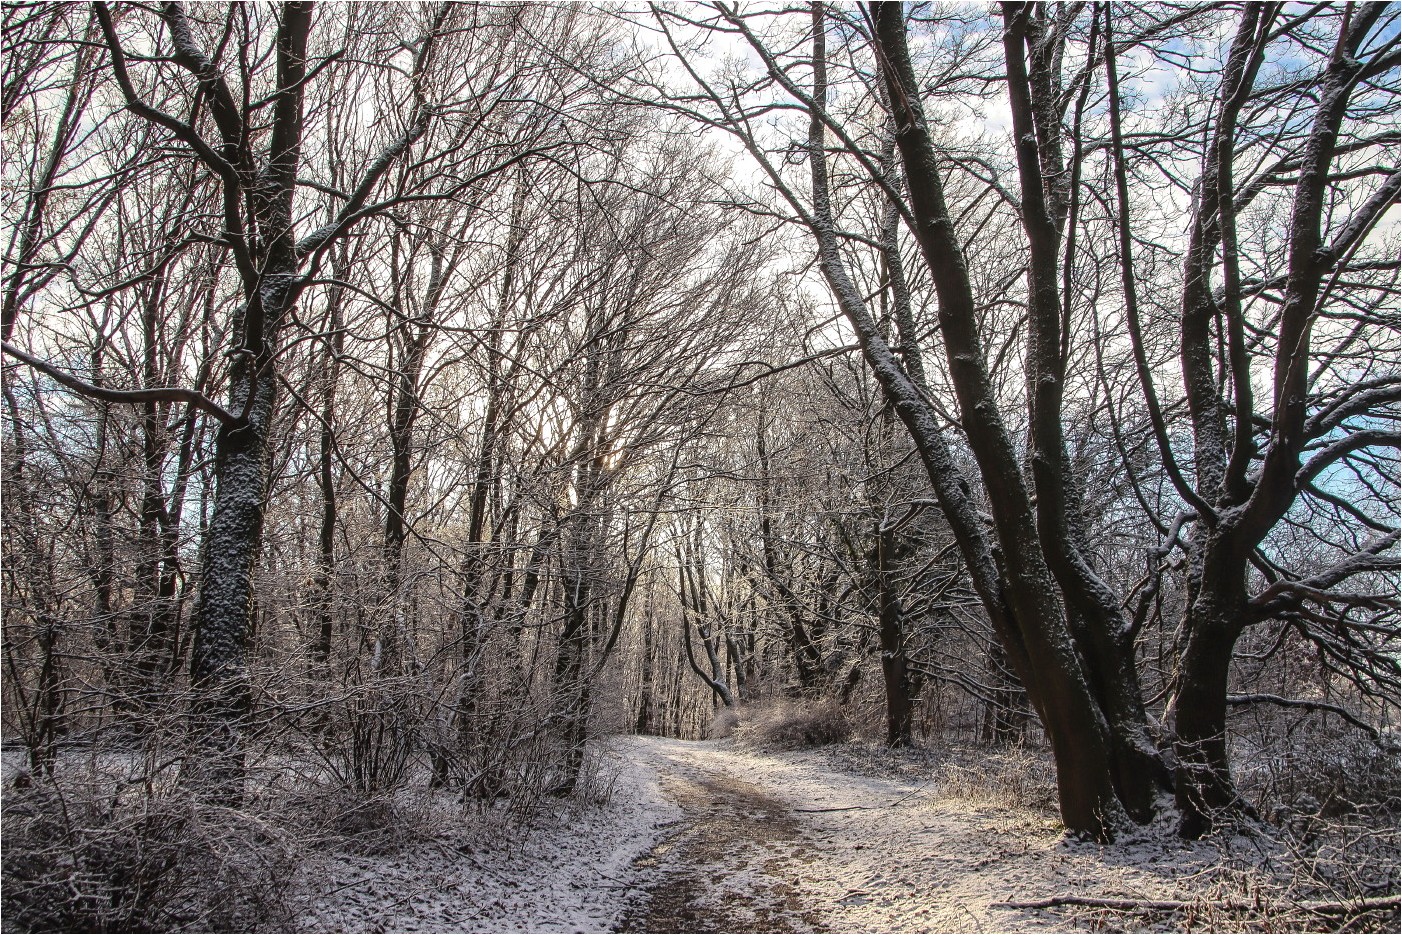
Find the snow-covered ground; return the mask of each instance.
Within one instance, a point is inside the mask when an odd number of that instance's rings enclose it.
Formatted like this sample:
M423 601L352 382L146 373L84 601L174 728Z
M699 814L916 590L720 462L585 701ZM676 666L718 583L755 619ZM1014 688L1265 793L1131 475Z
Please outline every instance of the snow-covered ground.
M948 784L918 769L879 778L842 767L831 751L755 754L726 741L694 742L629 736L604 744L604 758L617 772L607 805L565 810L525 836L488 840L451 830L380 857L320 854L307 863L298 929L312 931L560 932L573 931L938 931L947 932L1064 930L1076 920L1064 914L1011 908L1003 903L1061 895L1190 900L1206 892L1208 874L1222 856L1208 845L1186 846L1160 829L1146 832L1142 841L1103 847L1068 840L1050 814L961 791L951 796Z
M832 768L833 757L824 750L763 756L723 744L636 738L618 743L639 762L651 762L662 775L701 780L714 791L735 784L785 805L787 828L767 838L742 819L736 823L736 846L700 875L712 879L711 891L694 894L696 909L723 912L735 930L751 929L741 908L747 900L759 904L754 930L1005 932L1067 927L1066 915L1014 909L1000 904L1068 894L1153 899L1185 897L1190 875L1219 860L1217 850L1201 845L1190 847L1151 832L1139 843L1102 847L1070 841L1050 815L962 793L955 798L935 776L919 780L870 777Z
M463 816L459 805L441 809L440 833L387 854L319 854L305 862L294 900L304 907L291 926L299 932L607 932L613 929L628 907L643 899L646 877L632 866L682 814L661 790L658 772L643 759L603 753L603 783L613 782L607 803L595 806L562 805L559 813L541 819L529 831L498 823L488 835Z
M731 740L701 742L618 736L597 745L587 786L590 802L551 799L526 827L500 810L506 802L465 811L458 794L416 783L385 801L350 806L315 782L298 782L291 758L264 762L260 797L243 816L242 830L263 829L268 835L233 833L217 807L171 812L208 838L192 854L222 853L238 868L259 860L265 837L278 847L286 889L265 886L292 915L264 923L280 930L316 932L993 932L1159 930L1384 930L1396 920L1396 901L1373 907L1367 921L1348 927L1360 876L1374 878L1364 892L1396 892L1396 851L1376 850L1381 866L1322 849L1298 853L1261 837L1188 844L1177 838L1167 820L1108 847L1075 841L1062 832L1054 811L1054 790L1045 755L940 746L903 752L857 743L803 751L760 753ZM135 754L70 751L62 759L75 798L124 788L141 802L143 759ZM1014 904L1064 897L1127 901L1119 907L1020 908ZM20 755L8 748L0 759L7 796L20 795ZM85 847L136 833L129 821L114 830L96 826ZM1324 885L1323 858L1342 868L1345 886ZM156 789L151 807L170 808L179 788Z
M277 903L293 913L266 923L280 930L319 932L748 932L762 931L929 932L1131 930L1384 930L1396 920L1395 899L1350 929L1359 881L1369 893L1395 892L1396 858L1380 829L1372 862L1322 848L1296 853L1261 836L1189 845L1176 837L1167 821L1107 847L1070 840L1056 821L1053 786L1045 754L938 746L901 752L859 743L802 751L761 754L732 740L695 742L620 736L597 745L587 787L592 803L550 799L528 827L509 819L502 802L466 812L456 793L415 783L390 802L351 804L327 795L325 783L297 781L299 761L285 757L260 764L261 794L242 817L242 830L263 829L267 835L234 833L217 807L170 812L206 837L194 855L224 854L238 869L258 860L265 837L279 848L278 874L295 867ZM122 790L154 808L174 808L179 787L148 789L139 780L149 769L139 754L73 749L60 758L75 805ZM1012 906L1057 897L1125 900L1125 906L1034 909ZM6 748L0 765L7 796L22 796L20 752ZM84 847L105 847L109 832L126 841L138 826L125 819L116 829L97 821ZM1321 859L1342 870L1343 886L1329 884Z

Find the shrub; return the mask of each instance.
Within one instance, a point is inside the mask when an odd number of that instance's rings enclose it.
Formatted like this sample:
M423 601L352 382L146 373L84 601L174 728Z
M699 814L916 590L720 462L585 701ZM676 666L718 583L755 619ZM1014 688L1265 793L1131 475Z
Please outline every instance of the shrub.
M608 805L612 800L621 770L619 762L598 748L592 746L586 750L580 775L575 785L574 798L579 805L587 807L600 807Z
M1057 789L1054 767L1049 756L1020 746L1014 746L999 750L980 749L975 756L963 756L945 763L939 768L940 790L944 795L964 800L974 804L1052 812L1057 809Z
M733 736L742 723L742 719L739 712L735 708L725 707L718 711L705 730L705 738L710 739L725 739Z
M843 708L833 700L812 702L798 701L780 702L750 709L744 722L736 729L736 735L743 743L754 748L780 750L812 748L844 742L852 736L852 726Z
M283 897L294 864L282 840L252 814L198 803L178 789L160 789L152 785L112 789L96 782L62 789L44 780L26 789L9 791L3 803L4 835L0 855L5 930L66 932L85 931L252 931L284 916Z
M1402 788L1399 784L1398 746L1394 736L1385 736L1379 744L1355 732L1297 747L1291 751L1286 766L1290 778L1280 788L1272 790L1287 806L1306 811L1316 811L1326 819L1354 815L1394 815Z
M408 774L415 748L416 699L409 687L388 680L383 684L360 685L352 694L326 707L310 736L315 750L338 781L363 796L374 797L400 788Z

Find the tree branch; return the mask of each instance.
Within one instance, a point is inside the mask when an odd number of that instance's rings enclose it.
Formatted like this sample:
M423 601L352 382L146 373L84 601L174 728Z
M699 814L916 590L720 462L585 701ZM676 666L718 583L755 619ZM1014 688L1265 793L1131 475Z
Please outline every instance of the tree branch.
M1283 707L1298 708L1313 711L1320 711L1334 714L1368 734L1376 742L1381 742L1381 737L1378 731L1346 708L1330 703L1288 698L1266 693L1252 693L1250 694L1233 694L1228 696L1227 701L1228 705L1244 705L1262 703Z
M1297 472L1294 479L1295 488L1299 489L1311 482L1328 466L1354 451L1369 447L1398 447L1399 442L1395 430L1368 429L1351 434L1329 445L1310 458Z
M1031 901L1006 901L995 905L1016 909L1043 909L1061 906L1076 906L1124 911L1177 911L1209 905L1222 909L1240 912L1259 912L1263 908L1257 904L1226 901L1151 900L1103 898L1066 895ZM1289 904L1307 912L1329 914L1346 914L1364 912L1395 911L1400 903L1398 895L1347 901L1293 901Z
M60 384L83 395L104 401L125 404L166 401L187 403L213 416L225 425L236 425L241 421L238 417L197 391L178 387L157 387L129 390L115 390L99 386L83 380L21 350L8 342L0 342L4 352L50 377Z

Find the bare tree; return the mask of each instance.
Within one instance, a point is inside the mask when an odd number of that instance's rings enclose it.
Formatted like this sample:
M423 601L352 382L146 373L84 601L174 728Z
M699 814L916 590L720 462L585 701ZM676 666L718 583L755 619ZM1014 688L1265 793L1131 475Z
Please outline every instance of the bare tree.
M1221 84L1217 142L1205 148L1204 179L1193 188L1208 240L1188 238L1190 285L1223 262L1227 283L1220 297L1196 284L1198 319L1184 319L1183 370L1188 385L1194 432L1217 431L1223 471L1200 466L1190 482L1180 472L1135 313L1132 240L1113 62L1118 47L1108 8L1004 6L1000 25L961 13L970 43L916 60L910 50L906 9L888 2L859 13L814 4L809 14L743 10L726 5L653 11L652 23L687 77L679 84L658 78L648 92L689 118L729 132L748 151L790 218L811 237L827 287L918 451L986 611L1052 742L1060 777L1063 817L1074 830L1109 837L1124 814L1147 821L1174 765L1186 834L1202 830L1201 814L1228 806L1224 725L1231 640L1211 642L1190 613L1179 681L1167 736L1150 723L1134 648L1144 619L1120 592L1088 516L1066 431L1077 367L1089 361L1075 335L1076 315L1098 322L1097 286L1104 275L1085 232L1104 223L1090 212L1099 179L1109 179L1122 205L1118 226L1139 380L1164 468L1199 537L1236 511L1221 503L1207 510L1231 461L1238 495L1273 507L1250 507L1252 536L1189 576L1188 607L1201 605L1204 581L1235 567L1231 634L1250 624L1248 567L1260 568L1273 595L1290 591L1290 575L1256 548L1291 508L1307 479L1304 383L1294 388L1296 422L1273 448L1260 443L1262 420L1250 405L1250 355L1277 354L1277 398L1311 371L1308 338L1325 280L1343 293L1333 266L1360 244L1397 191L1389 168L1371 170L1382 182L1365 196L1366 167L1329 175L1337 129L1351 113L1360 135L1344 152L1378 154L1389 139L1366 128L1386 94L1374 82L1396 65L1382 13L1340 18L1320 80L1329 103L1316 121L1315 169L1265 143L1227 143L1268 45L1297 43L1324 27L1319 11L1292 19L1275 10L1245 14ZM897 235L854 230L851 192L863 187L880 193L920 250L937 310L943 369L962 431L988 497L986 526L940 425L946 413L910 330L884 331L854 273L872 251L885 259L898 308L911 293ZM1283 183L1297 185L1296 223L1285 239L1306 244L1312 272L1278 277L1288 299L1277 311L1241 323L1238 261L1228 216ZM930 112L945 100L926 89L965 84L983 68L1002 84L1015 144L1012 161L941 146ZM1023 308L1025 392L1010 385L1004 364L1012 341L990 346L989 307L980 279L991 258L999 288ZM759 58L758 72L707 73L692 45L714 36L733 37ZM1334 394L1391 419L1396 375L1381 373ZM1379 536L1340 561L1328 584L1380 567L1394 540L1384 523ZM1150 45L1216 13L1196 10L1135 21L1136 41ZM1224 155L1232 145L1252 153L1259 175L1226 198L1220 194ZM1345 441L1319 444L1316 465L1388 442L1360 425ZM1338 223L1337 260L1322 257L1328 239L1318 232L1326 193L1354 207ZM1260 90L1252 119L1273 127L1295 99L1277 83ZM1182 527L1172 496L1142 502L1161 535ZM1007 236L1009 214L1021 227L1020 256L987 249L988 231ZM1352 657L1361 680L1378 686L1390 679L1365 650ZM1218 427L1234 411L1222 398L1224 380L1237 411L1237 448ZM787 109L807 119L806 137L769 118ZM1339 428L1322 396L1315 416L1326 434ZM1295 479L1267 497L1256 484L1269 476ZM1093 177L1086 163L1108 150L1111 171ZM1167 549L1188 548L1199 562L1205 552L1168 534ZM836 96L827 72L840 58L843 78ZM1275 130L1250 138L1282 141L1294 131ZM1165 147L1189 145L1185 136L1163 136ZM1261 302L1271 289L1264 279L1252 297ZM807 162L806 186L790 167ZM892 171L891 138L903 171Z

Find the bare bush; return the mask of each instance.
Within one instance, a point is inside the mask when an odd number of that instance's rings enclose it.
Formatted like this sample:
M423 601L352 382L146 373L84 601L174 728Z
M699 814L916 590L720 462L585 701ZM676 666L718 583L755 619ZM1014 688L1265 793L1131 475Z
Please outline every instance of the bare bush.
M347 695L319 708L318 717L307 733L307 738L320 761L339 784L363 796L374 797L401 787L409 772L419 740L417 727L421 722L418 699L412 688L393 681L385 681L358 687Z
M620 772L618 762L596 747L587 748L580 776L574 788L574 800L583 807L602 807L608 805L612 800Z
M1358 733L1339 734L1326 732L1322 727L1299 725L1277 737L1266 733L1261 742L1270 751L1254 757L1242 774L1242 791L1251 796L1260 811L1285 821L1296 815L1316 815L1327 819L1368 814L1397 821L1397 803L1402 793L1402 771L1399 766L1396 734L1373 739Z
M83 931L249 931L275 923L286 914L283 898L294 860L283 836L274 826L247 812L204 804L173 787L149 781L113 787L96 781L56 785L45 782L7 793L3 805L3 915L6 930L66 932Z
M1400 907L1396 896L1397 838L1356 825L1351 828L1341 822L1326 822L1330 827L1317 826L1318 837L1301 836L1296 830L1241 827L1237 833L1209 838L1211 859L1181 879L1192 886L1182 899L1121 899L1096 896L1058 897L1051 902L1073 908L1068 920L1091 930L1166 930L1214 932L1397 932ZM1325 840L1346 846L1331 853L1332 845L1320 846Z
M852 736L852 726L843 708L833 700L815 701L785 701L751 708L746 721L738 726L734 734L744 745L763 750L780 750L819 747L844 742Z
M281 827L296 828L299 846L305 851L334 851L367 856L397 853L431 838L439 829L444 817L443 802L421 783L412 783L397 792L367 795L337 783L306 782L286 791L269 805Z
M734 708L727 707L719 710L706 727L705 734L706 739L725 739L733 736L742 723L742 718L740 712Z
M1270 861L1292 890L1326 898L1365 899L1399 891L1399 799L1401 795L1397 740L1395 733L1372 737L1359 732L1336 733L1317 721L1279 717L1261 720L1243 759L1240 786L1269 824L1266 830L1274 844Z
M564 754L554 744L549 731L540 729L539 713L519 707L479 705L477 713L459 729L449 755L454 782L462 787L465 798L484 807L505 799L508 809L520 815L531 814L550 788L559 782L552 765Z
M938 795L963 801L971 805L1054 813L1057 806L1057 791L1054 765L1046 749L1037 746L1015 745L995 748L969 744L943 737L927 746L896 748L873 742L857 742L834 748L826 755L835 768L885 780L916 785Z

